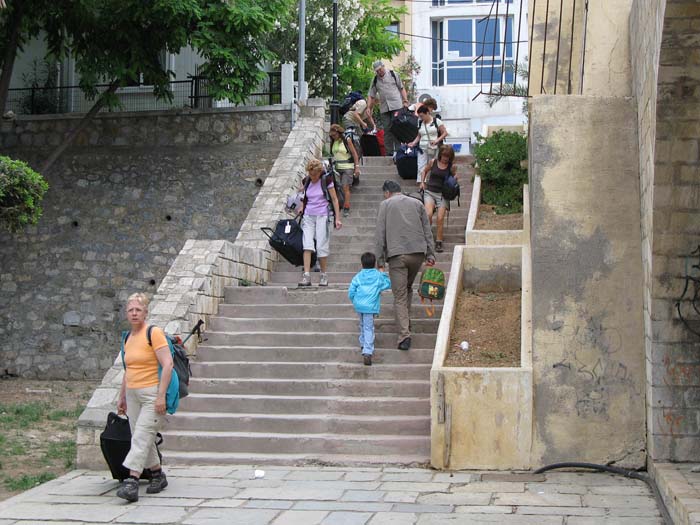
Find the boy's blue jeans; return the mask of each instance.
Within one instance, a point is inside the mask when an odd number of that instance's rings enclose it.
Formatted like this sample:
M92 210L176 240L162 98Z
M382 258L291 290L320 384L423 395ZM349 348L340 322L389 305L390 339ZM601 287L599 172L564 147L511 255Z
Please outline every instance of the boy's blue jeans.
M374 351L374 343L375 339L374 328L374 318L375 314L369 314L359 313L360 331L359 342L362 348L362 355L372 355Z

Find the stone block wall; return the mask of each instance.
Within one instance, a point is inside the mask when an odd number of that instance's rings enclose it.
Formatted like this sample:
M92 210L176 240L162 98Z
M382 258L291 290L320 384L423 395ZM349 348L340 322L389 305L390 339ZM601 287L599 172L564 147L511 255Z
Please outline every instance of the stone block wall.
M641 172L641 185L647 190L643 201L643 230L647 239L643 253L646 272L646 320L648 431L650 456L655 460L696 461L700 454L700 337L693 333L681 322L676 306L679 301L684 318L688 319L696 332L700 332L700 317L689 302L698 287L691 282L689 292L682 298L686 274L700 280L700 271L691 266L700 263L700 254L690 255L700 244L700 52L700 4L696 1L667 0L653 3L654 8L644 15L650 40L638 53L648 53L651 45L659 49L656 87L642 75L646 83L637 82L638 104L656 105L655 113L645 108L639 115L640 128L656 130L640 145L645 163Z
M147 147L78 146L67 151L48 176L50 189L43 203L44 213L38 225L15 235L0 232L0 372L43 378L99 378L113 363L119 331L125 327L123 305L129 294L139 290L153 295L188 239L234 239L281 148L281 142L258 142L251 132L245 142L190 146L173 144ZM174 142L177 138L176 115L138 117L126 121L135 130L141 122L155 136L166 136ZM3 148L1 153L25 159L36 166L50 150L48 148ZM183 116L194 127L208 119L212 124L226 118L230 123L245 113L215 111L211 115ZM291 116L287 109L255 113L258 122L272 123ZM61 130L66 119L40 119L37 134L51 121ZM164 305L158 307L164 319L178 317ZM21 120L11 125L31 127L31 121ZM112 145L121 137L131 136L127 131L113 137ZM276 132L282 134L283 124L278 124ZM104 127L108 117L102 117Z
M530 173L534 403L533 466L563 461L584 461L603 464L611 462L636 468L645 464L645 392L642 305L642 284L639 181L638 174L636 108L632 100L623 98L539 96L531 101Z
M287 196L296 190L303 175L307 161L320 155L325 133L325 106L322 100L311 99L301 111L301 118L297 121L268 174L234 242L223 240L188 240L163 279L149 309L149 322L162 327L170 334L184 334L200 319L205 320L205 329L210 315L217 313L219 304L223 298L225 287L233 285L265 285L276 259L276 252L272 252L260 227L274 225L283 215ZM123 374L121 362L112 351L110 368L79 419L77 438L77 465L81 468L102 468L103 461L99 446L99 436L109 411L114 410ZM189 353L196 353L197 339L192 337L188 346Z
M73 146L92 148L98 146L158 147L163 146L234 144L267 142L278 143L285 141L291 127L291 109L280 106L262 106L253 108L230 108L199 110L179 110L140 112L99 113L76 138ZM68 114L40 116L21 116L11 120L0 121L0 151L21 146L37 148L57 146L79 122L83 115Z

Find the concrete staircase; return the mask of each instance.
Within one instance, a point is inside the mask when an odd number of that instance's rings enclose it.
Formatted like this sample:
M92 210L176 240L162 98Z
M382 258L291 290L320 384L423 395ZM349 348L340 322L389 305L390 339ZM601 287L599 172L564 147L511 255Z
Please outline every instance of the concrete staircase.
M360 465L365 464L411 464L428 462L430 450L429 376L441 306L436 309L436 318L428 318L414 295L412 348L407 352L397 350L392 291L383 293L381 314L376 321L376 350L372 367L363 366L358 341L358 320L346 293L350 280L360 267L360 253L372 249L376 214L382 196L381 185L387 177L400 181L405 192L414 189L414 182L400 180L389 158L366 158L360 185L353 190L351 216L343 220L343 229L332 233L329 273L330 287L318 288L319 274L312 274L314 285L311 289L297 289L301 270L281 261L266 287L230 287L217 317L211 320L207 330L208 340L199 347L190 388L190 396L183 400L177 415L171 418L165 435L166 457L169 464L282 464L319 463ZM462 207L453 206L445 238L445 253L437 255L438 267L448 271L454 245L463 241L471 189L470 178L461 168Z

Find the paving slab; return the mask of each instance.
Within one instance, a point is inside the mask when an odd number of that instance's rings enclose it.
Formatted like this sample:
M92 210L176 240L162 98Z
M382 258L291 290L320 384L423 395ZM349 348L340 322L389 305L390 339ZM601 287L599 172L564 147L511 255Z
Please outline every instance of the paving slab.
M460 525L464 524L573 525L599 524L642 525L661 523L661 514L646 485L632 479L587 473L548 473L542 476L468 472L435 472L429 469L319 467L289 467L265 466L265 478L253 479L256 466L246 465L241 467L199 466L191 468L193 475L188 477L187 468L168 469L170 484L161 494L147 495L142 482L139 502L129 504L114 496L119 483L103 472L76 471L0 503L0 525L61 524L83 525L105 523L126 524L221 525L234 523L238 525ZM698 494L700 475L673 471L668 477L677 485L683 479L683 497ZM700 499L685 501L688 519L700 516Z

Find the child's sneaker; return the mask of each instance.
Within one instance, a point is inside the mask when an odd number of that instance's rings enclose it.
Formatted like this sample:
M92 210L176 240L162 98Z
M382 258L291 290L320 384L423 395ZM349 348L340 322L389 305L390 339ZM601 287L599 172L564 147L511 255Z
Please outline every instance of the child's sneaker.
M311 280L310 275L307 271L302 274L302 278L301 280L298 284L299 287L310 287L311 285Z
M321 273L320 282L319 281L319 286L326 287L328 286L328 278L327 273Z

